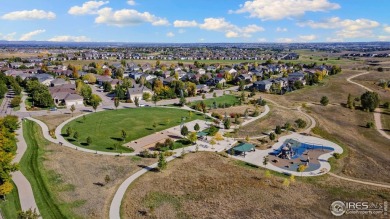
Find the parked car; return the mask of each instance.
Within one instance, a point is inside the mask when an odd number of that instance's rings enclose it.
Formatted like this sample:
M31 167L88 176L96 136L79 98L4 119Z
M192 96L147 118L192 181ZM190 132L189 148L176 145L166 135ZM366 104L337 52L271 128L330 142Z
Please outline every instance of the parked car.
M56 107L52 107L51 109L50 107L50 111L57 111L57 108Z

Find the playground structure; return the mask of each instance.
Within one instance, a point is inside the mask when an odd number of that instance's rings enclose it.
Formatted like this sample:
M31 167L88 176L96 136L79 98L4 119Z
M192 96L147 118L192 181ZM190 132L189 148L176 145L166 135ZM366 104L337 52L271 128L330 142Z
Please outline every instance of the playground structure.
M308 142L302 143L300 142L296 139L287 139L282 145L281 147L277 149L270 153L270 155L273 155L280 158L289 160L294 159L300 158L303 155L308 155L310 150L335 151L332 147L327 147L321 144L307 143ZM308 156L308 161L310 159Z

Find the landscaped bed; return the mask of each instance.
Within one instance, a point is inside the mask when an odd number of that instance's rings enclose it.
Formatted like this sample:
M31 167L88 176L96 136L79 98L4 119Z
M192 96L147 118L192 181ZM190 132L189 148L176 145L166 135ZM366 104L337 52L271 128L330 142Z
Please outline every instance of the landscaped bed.
M204 118L202 114L191 113L191 118L189 111L178 109L165 108L145 107L147 108L126 109L107 111L89 114L84 117L80 117L72 121L62 129L62 133L66 139L76 145L88 148L89 149L103 151L113 151L130 152L130 149L122 146L116 146L154 133L175 126L180 125L182 117L186 117L186 122ZM73 133L77 131L78 135L77 141L73 135L67 136L66 131L68 127L72 127ZM126 133L127 137L123 141L121 133L123 129ZM90 137L92 141L89 145L86 142L87 137Z

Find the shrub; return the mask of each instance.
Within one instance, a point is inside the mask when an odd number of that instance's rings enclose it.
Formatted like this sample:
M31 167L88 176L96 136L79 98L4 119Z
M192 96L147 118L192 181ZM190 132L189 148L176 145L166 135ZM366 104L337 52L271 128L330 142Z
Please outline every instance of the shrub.
M145 148L145 150L140 152L139 156L145 158L157 158L158 154L157 152L150 153L148 149L147 151Z
M386 109L390 109L390 102L385 102L383 105L384 108Z
M212 126L209 128L208 135L213 136L220 130L215 126Z
M10 105L11 103L11 107L16 108L14 107L19 107L21 102L21 97L20 96L16 96L11 100Z
M302 119L297 119L295 122L299 129L300 128L305 128L307 124L306 121L305 121Z
M270 133L269 137L271 141L272 139L272 141L275 140L276 136L275 137L275 133L271 132L273 133Z
M213 112L211 115L211 116L221 120L222 118L223 120L223 116L221 114Z
M320 101L320 102L323 106L327 106L329 102L329 100L327 96L323 96Z
M278 124L278 126L276 126L275 131L276 134L280 135L282 132L281 128Z
M128 99L127 98L126 103L133 103L132 99Z
M341 158L341 154L339 153L333 153L333 155L335 158L336 159L340 159Z
M257 110L255 110L252 114L251 116L254 117L256 117L260 115L259 111Z
M367 122L366 124L366 128L370 128L374 127L374 123L372 122Z

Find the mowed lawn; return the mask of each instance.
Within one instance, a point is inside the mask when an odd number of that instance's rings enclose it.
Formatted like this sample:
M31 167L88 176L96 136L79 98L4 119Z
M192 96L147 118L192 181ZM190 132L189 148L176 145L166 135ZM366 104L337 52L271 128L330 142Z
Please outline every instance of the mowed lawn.
M233 95L224 95L219 97L208 99L203 100L203 101L208 107L213 105L214 102L216 102L217 107L220 104L224 104L224 103L232 105L234 104L238 104L239 102L238 97ZM198 103L202 101L196 101L192 103L192 105L196 105Z
M94 113L79 118L74 120L68 124L62 129L62 133L66 139L76 145L94 150L115 152L117 150L120 152L129 152L129 149L121 146L115 148L115 144L121 145L130 141L135 140L154 133L175 126L180 125L182 117L186 117L185 122L204 118L202 114L191 113L191 118L189 111L179 109L148 107L142 107L144 108L114 110ZM73 134L69 137L65 134L68 127L72 128L73 132L77 131L79 135L77 140L73 138ZM126 138L123 142L121 132L123 129L127 134ZM88 146L86 143L87 136L92 139L92 143Z

